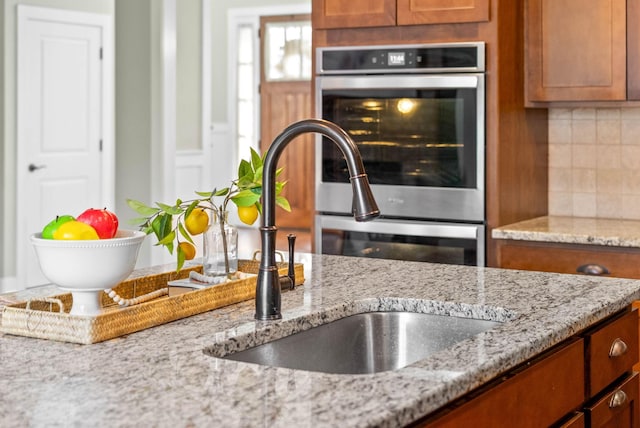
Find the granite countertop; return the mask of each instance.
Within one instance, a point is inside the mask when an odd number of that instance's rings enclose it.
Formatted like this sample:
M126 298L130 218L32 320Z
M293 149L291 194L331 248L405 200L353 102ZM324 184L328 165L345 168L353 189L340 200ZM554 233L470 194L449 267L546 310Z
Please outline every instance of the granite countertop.
M581 244L626 247L640 247L640 221L629 220L552 216L544 216L492 229L492 235L493 239L505 239L574 244Z
M204 426L335 427L401 426L410 423L602 319L622 309L640 297L640 282L631 280L385 260L309 255L305 285L282 295L283 320L272 322L254 322L254 302L245 302L97 344L79 345L4 335L0 336L0 416L3 426L19 427L62 426L150 426L163 427ZM369 375L338 375L268 367L215 358L204 354L202 350L213 345L245 347L255 335L275 337L314 323L372 309L397 309L405 307L435 313L480 317L505 321L498 326L399 370Z

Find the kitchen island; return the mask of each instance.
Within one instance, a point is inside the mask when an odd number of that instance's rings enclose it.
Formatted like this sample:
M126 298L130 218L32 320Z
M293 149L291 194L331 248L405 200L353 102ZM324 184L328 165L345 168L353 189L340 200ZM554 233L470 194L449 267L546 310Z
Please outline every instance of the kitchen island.
M307 258L305 285L282 295L282 321L254 322L254 301L244 302L94 345L79 345L4 335L0 336L0 363L4 374L0 379L0 422L6 427L73 426L210 426L331 427L402 426L419 419L629 305L640 296L640 282L633 280L371 259L313 255ZM401 369L369 375L338 375L269 367L220 359L205 354L203 350L217 344L242 348L255 337L274 337L358 312L401 308L502 321L498 326ZM53 294L55 287L28 291L17 294L24 299L39 292ZM146 275L155 270L144 270L133 275Z

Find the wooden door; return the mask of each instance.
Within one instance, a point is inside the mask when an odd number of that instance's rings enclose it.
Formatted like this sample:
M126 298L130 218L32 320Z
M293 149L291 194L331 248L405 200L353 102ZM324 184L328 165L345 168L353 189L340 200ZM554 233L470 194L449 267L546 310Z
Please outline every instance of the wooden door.
M528 0L526 12L526 35L527 59L526 94L528 102L547 101L579 101L626 100L626 0Z
M261 18L261 81L260 85L261 119L260 147L263 154L281 131L294 122L312 117L310 66L311 45L310 36L310 15L297 15L295 16L273 16ZM308 134L299 137L288 145L282 153L278 166L285 168L279 179L288 181L283 194L290 202L292 211L289 213L281 209L277 211L277 225L282 228L300 229L310 232L313 220L314 208L314 165L313 161L314 143L314 135ZM277 64L267 57L272 49L268 47L270 42L270 31L278 31L282 28L300 26L302 22L309 27L309 39L286 39L282 46L284 53ZM296 73L283 72L281 76L274 76L270 69L288 67L287 50L291 50L291 59L298 54L307 55L309 70L303 70L301 74L309 77L295 77Z
M18 228L18 281L21 286L32 286L48 282L41 273L28 235L42 230L43 226L58 215L68 214L76 216L89 207L100 208L111 203L112 196L105 189L112 188L107 151L111 146L107 140L109 131L109 82L112 77L110 69L103 59L103 48L110 50L109 21L105 15L20 6L18 18L17 152L18 195L17 199Z
M488 21L490 17L490 0L397 0L397 25L431 24L454 23L471 22L479 22Z
M313 25L315 29L345 28L387 26L392 26L396 25L396 0L312 0Z

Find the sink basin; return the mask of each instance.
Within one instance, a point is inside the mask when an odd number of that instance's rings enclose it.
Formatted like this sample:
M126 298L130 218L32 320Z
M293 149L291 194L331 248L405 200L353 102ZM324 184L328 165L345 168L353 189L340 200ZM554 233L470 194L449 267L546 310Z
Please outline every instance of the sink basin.
M248 349L224 356L226 359L277 367L338 374L368 374L399 369L422 359L435 352L501 324L501 322L412 312L369 312L350 316Z

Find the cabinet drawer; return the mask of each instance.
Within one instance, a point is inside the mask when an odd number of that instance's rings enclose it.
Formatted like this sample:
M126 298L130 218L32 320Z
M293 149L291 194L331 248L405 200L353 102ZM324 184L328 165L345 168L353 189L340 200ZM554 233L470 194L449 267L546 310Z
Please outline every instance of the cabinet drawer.
M586 425L584 413L576 413L576 414L572 416L566 421L558 425L558 428L585 428Z
M525 241L498 240L498 259L499 267L505 268L576 274L580 266L587 265L599 266L607 270L606 275L616 277L640 279L640 250L628 248L587 245L566 245L547 243L538 243Z
M505 421L516 421L519 428L547 426L556 422L583 403L584 399L584 342L581 338L552 353L541 358L502 382L496 385L475 393L473 399L466 398L463 404L440 417L431 418L415 425L419 427L449 427L454 428L466 426L478 428L504 426Z
M586 336L587 388L587 396L594 395L625 373L631 370L632 366L637 362L638 354L638 315L636 310L626 313L619 318L609 323Z
M585 409L591 427L637 427L640 425L638 407L638 397L640 385L638 378L638 373L633 373L624 380L607 394L590 406Z

